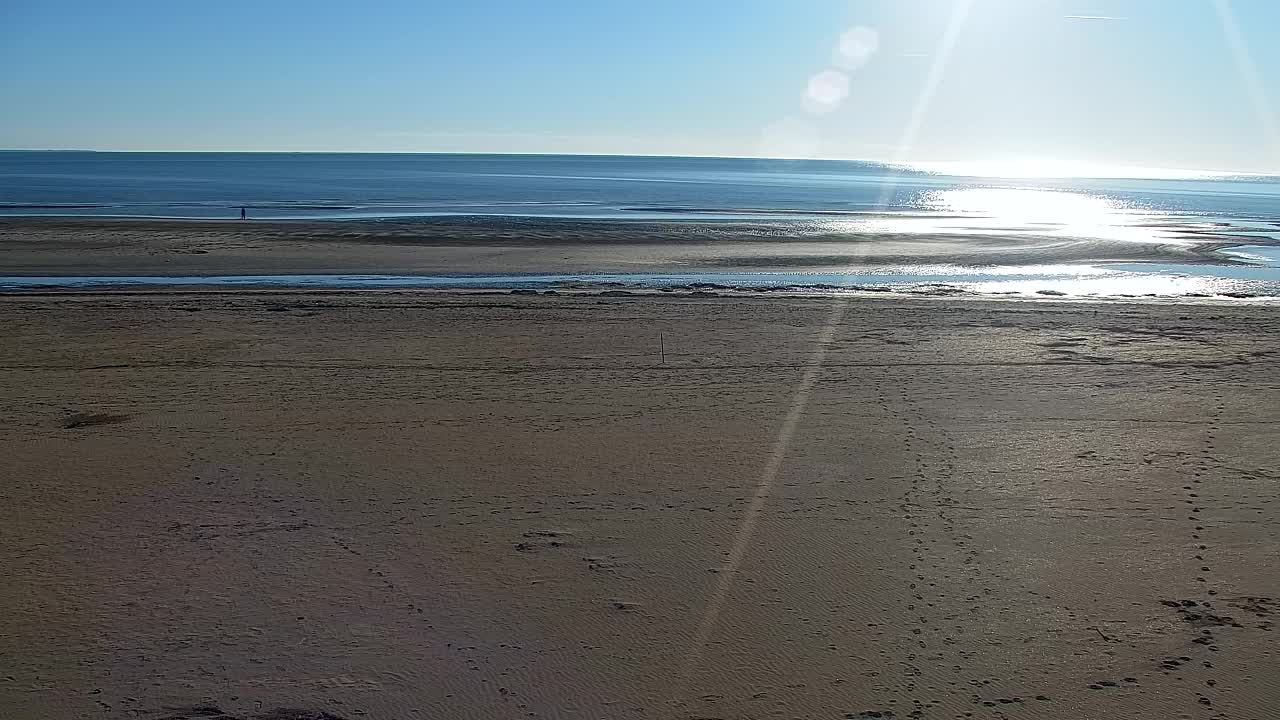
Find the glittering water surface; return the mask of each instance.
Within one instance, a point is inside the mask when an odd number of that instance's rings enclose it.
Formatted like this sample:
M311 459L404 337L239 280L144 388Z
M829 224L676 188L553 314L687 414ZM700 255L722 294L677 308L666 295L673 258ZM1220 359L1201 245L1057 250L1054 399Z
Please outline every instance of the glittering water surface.
M1280 298L1280 259L1271 247L1240 247L1232 252L1254 259L1249 265L1179 265L1139 264L984 266L927 265L855 267L846 272L794 273L660 273L436 275L373 275L337 274L313 275L4 277L0 277L0 289L17 290L64 288L189 286L470 289L610 289L763 290L831 293L861 290L886 290L917 293L1089 297L1236 297Z
M7 288L115 285L246 285L353 287L550 287L570 283L662 288L701 283L743 288L807 288L817 291L871 287L918 291L1088 295L1277 295L1276 245L1280 243L1280 178L1255 176L1162 176L1158 179L1097 178L1047 179L974 177L959 169L906 168L868 162L589 156L98 153L0 152L0 215L232 219L246 206L250 219L382 219L449 216L697 221L696 234L728 259L743 251L731 222L751 221L785 242L846 234L860 241L837 252L873 254L876 243L898 243L895 258L973 249L974 263L1007 249L1034 248L1043 265L955 265L829 266L812 273L682 273L678 266L650 274L431 276L312 275L211 277L0 278ZM1207 259L1200 265L1052 264L1079 258L1081 242L1109 248L1176 247ZM839 88L817 83L815 102L838 95ZM1141 257L1143 253L1103 251L1086 257ZM1232 245L1215 265L1205 250ZM849 52L854 58L867 39L850 37Z
M973 177L963 168L945 170L902 167L873 162L721 158L528 155L0 152L0 214L231 218L245 205L253 218L360 218L468 214L567 217L701 217L708 214L912 212L963 218L989 218L992 223L1088 228L1138 225L1145 219L1185 216L1275 220L1280 181L1272 177L1187 175L1157 179L1099 178L1046 179Z

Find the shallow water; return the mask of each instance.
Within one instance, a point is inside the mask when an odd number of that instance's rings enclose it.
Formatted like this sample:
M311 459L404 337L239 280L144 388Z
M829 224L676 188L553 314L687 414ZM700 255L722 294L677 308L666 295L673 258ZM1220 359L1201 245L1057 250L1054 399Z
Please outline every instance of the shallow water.
M1222 250L1221 253L1235 259L1256 265L1275 267L1280 266L1280 247L1272 246L1241 246Z
M1018 295L1036 297L1163 297L1176 298L1235 297L1280 298L1280 255L1276 248L1243 246L1231 252L1253 261L1248 265L1187 265L1139 264L987 266L926 265L850 267L846 272L672 273L406 275L325 274L199 276L88 276L0 277L0 290L118 287L267 287L362 288L590 290L616 289L782 291L825 293L870 290L938 294Z

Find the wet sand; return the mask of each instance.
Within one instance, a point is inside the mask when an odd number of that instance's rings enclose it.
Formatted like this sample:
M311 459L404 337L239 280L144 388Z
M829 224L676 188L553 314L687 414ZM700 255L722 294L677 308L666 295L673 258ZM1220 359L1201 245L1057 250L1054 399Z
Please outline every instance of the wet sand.
M1134 262L1184 263L1231 262L1214 251L1223 247L1272 242L1265 238L1235 235L1226 227L1210 232L1173 224L1159 230L1162 241L1140 242L1018 234L866 233L844 229L837 218L808 222L762 219L755 221L647 221L531 219L441 218L412 220L263 222L67 219L0 219L0 275L198 275L335 273L360 274L592 273L734 271L841 271L852 265L1033 265L1063 263Z
M1280 609L1280 431L1280 320L1270 308L974 301L461 296L418 293L244 293L68 294L0 297L1 500L0 546L0 714L7 718L746 718L750 717L1267 718L1280 715L1275 619Z

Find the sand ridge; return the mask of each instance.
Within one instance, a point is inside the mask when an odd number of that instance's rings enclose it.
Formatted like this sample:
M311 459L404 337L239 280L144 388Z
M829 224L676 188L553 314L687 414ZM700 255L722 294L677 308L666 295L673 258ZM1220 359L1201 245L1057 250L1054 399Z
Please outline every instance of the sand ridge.
M855 232L829 223L769 220L743 221L618 221L500 218L450 218L362 221L250 221L51 219L0 218L0 241L5 275L136 275L387 274L707 272L843 272L852 266L1089 264L1102 262L1219 263L1231 261L1215 252L1224 247L1271 242L1257 235L1234 234L1231 227L1206 228L1173 226L1164 229L1165 242L1146 242L990 233Z

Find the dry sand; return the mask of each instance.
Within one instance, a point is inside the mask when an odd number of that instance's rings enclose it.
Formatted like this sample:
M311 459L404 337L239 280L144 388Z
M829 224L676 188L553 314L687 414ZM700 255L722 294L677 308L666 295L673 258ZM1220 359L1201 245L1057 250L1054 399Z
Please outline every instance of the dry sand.
M408 293L121 293L0 297L0 503L0 716L9 719L267 717L278 707L348 718L1274 718L1279 716L1280 508L1280 317L1267 308L921 300L840 301L783 299L448 296Z

